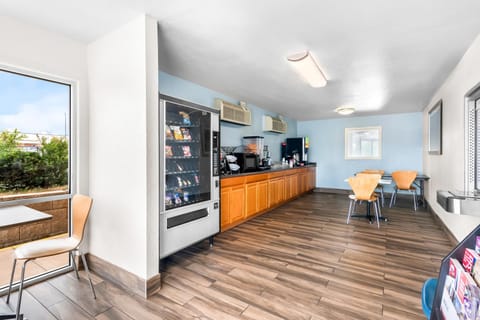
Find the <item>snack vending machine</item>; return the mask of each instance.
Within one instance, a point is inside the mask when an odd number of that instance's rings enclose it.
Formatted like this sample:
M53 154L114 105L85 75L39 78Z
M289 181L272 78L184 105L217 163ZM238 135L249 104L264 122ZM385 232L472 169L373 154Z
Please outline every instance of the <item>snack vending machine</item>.
M220 231L220 183L219 179L220 169L220 148L219 115L217 110L160 94L159 112L160 118L160 184L161 188L160 207L160 259L164 258L182 249L202 240L209 238L212 244L214 235Z

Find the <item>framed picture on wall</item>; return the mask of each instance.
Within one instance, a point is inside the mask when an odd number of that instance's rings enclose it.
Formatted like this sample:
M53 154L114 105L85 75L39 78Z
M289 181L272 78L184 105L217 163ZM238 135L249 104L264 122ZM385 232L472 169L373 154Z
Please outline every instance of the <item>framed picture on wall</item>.
M428 124L429 132L428 139L428 153L434 155L442 155L442 100L439 100L430 110L428 114Z
M345 159L349 160L362 159L372 159L377 160L381 159L382 131L382 127L365 127L361 128L345 128Z

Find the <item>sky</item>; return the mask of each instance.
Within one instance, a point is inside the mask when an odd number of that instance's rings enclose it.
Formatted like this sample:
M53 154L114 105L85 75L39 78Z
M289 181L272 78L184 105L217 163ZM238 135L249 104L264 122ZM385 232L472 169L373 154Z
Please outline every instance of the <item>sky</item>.
M70 100L70 86L68 85L33 78L0 70L0 131L17 129L23 133L45 133L59 135L68 134L69 129L68 124ZM67 126L65 133L65 125Z

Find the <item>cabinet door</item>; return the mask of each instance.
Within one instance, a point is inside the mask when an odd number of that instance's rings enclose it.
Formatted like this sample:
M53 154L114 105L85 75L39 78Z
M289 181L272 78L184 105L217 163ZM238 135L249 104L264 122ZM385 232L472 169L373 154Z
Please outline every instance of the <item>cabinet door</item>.
M292 189L291 180L291 176L285 176L285 195L286 199L290 199L292 196Z
M257 203L258 199L257 194L257 183L253 182L255 183L250 183L246 184L245 190L246 202L245 200L246 210L246 216L248 217L255 214L257 211Z
M297 196L299 194L298 183L298 175L292 175L291 177L290 175L290 179L291 189L290 198Z
M284 201L286 199L285 194L285 180L282 176L282 178L279 178L277 183L278 195L278 203L280 203Z
M221 196L221 227L222 229L227 225L230 223L230 217L229 213L230 209L230 198L231 188L227 188L223 189L222 187Z
M269 202L269 206L275 206L280 203L284 201L285 197L285 185L283 177L281 178L276 178L269 181L269 197L270 201Z
M245 189L244 185L232 187L230 194L229 209L230 223L233 223L243 219L245 215Z
M277 196L276 179L272 179L268 181L268 186L269 202L269 207L275 206L277 203Z
M306 172L302 172L299 176L300 181L299 182L299 193L303 193L307 191L307 182L308 184Z
M315 189L316 185L316 173L315 168L310 168L309 171L308 175L309 177L309 190L311 190Z
M268 208L268 182L266 181L262 181L257 183L257 212L262 211Z

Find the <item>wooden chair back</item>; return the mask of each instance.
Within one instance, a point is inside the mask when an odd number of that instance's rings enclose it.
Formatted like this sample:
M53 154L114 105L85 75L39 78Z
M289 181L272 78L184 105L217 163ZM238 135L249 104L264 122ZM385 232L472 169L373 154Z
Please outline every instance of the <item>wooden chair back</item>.
M392 173L392 178L394 181L398 189L403 190L409 190L417 175L417 171L405 170L400 170Z
M72 238L77 239L80 243L83 238L86 224L89 214L91 210L93 199L87 196L79 194L75 194L72 199L72 223L73 225Z
M381 175L379 174L358 174L354 177L349 177L348 182L352 189L354 193L357 200L370 200L379 182Z

